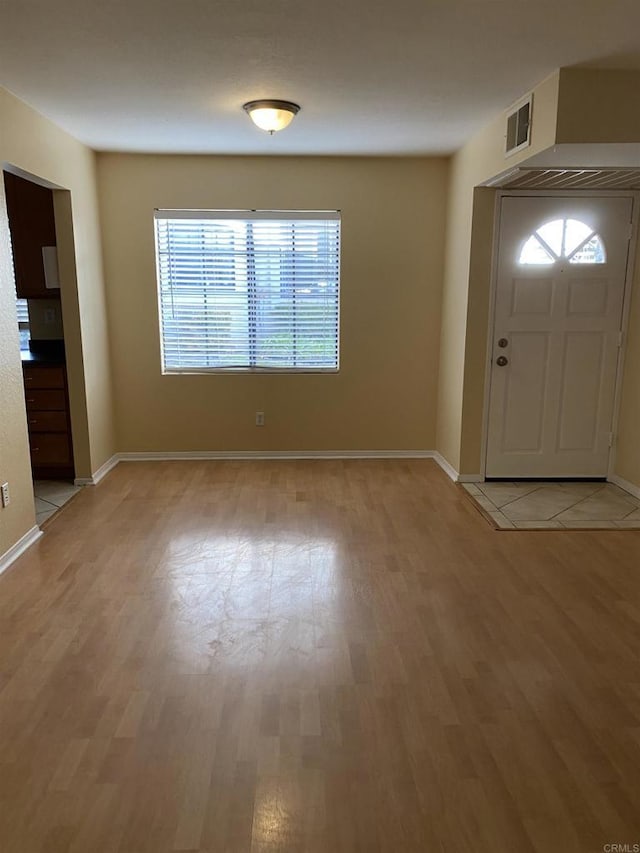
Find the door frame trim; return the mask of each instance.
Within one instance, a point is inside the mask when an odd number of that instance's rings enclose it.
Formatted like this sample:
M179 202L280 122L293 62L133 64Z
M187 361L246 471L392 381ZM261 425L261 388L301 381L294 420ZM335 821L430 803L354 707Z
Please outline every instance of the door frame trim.
M613 404L612 431L615 439L609 453L607 476L608 481L614 474L622 391L622 382L628 337L628 329L633 283L633 274L637 249L640 213L640 192L629 190L598 190L575 190L570 192L561 190L529 190L497 190L495 199L491 261L488 328L485 363L484 391L481 450L480 480L485 481L489 433L489 409L491 388L493 345L495 334L495 311L497 292L498 264L502 199L506 197L598 198L617 197L629 198L632 202L631 217L631 236L629 242L625 272L621 326L623 334L623 346L619 348Z

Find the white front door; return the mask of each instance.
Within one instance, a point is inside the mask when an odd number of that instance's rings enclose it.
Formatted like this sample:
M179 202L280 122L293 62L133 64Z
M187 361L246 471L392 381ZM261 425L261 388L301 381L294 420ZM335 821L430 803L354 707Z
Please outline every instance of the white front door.
M504 197L501 204L493 348L491 374L486 476L506 478L605 477L608 470L627 263L631 229L632 199L623 197L586 198Z

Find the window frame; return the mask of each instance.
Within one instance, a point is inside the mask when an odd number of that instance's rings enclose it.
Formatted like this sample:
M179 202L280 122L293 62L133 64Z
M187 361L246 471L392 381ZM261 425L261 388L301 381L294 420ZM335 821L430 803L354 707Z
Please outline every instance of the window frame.
M545 221L535 228L529 236L523 241L518 254L518 266L526 268L549 268L561 264L569 264L575 267L589 267L607 265L607 250L606 245L599 232L586 222L571 216L567 216ZM574 222L589 229L589 233L570 250L566 250L566 239L567 227L570 222ZM589 261L575 260L576 256L588 246L595 239L598 243L604 260ZM562 227L562 232L560 236L561 243L559 252L552 246L551 241L540 233L542 229L560 223ZM529 244L538 245L549 259L541 261L522 260Z
M155 208L153 214L154 247L156 274L156 286L161 375L166 376L195 375L245 375L268 374L274 375L293 374L334 375L340 373L341 333L341 235L342 213L340 209L325 210L225 209ZM336 365L329 367L300 367L290 366L284 367L262 366L204 367L191 366L182 368L167 368L165 362L160 265L157 220L170 218L191 219L203 219L201 218L239 220L251 218L256 219L289 221L294 220L336 220L338 224L337 249L336 351Z

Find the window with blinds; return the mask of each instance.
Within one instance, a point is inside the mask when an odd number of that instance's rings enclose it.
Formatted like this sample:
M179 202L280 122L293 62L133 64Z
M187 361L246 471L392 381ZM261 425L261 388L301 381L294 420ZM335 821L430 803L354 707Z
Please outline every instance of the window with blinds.
M340 217L339 212L273 211L185 211L157 210L155 216L156 242L163 368L165 372L191 372L219 370L336 371L339 364L339 285Z
M28 328L29 324L28 304L26 299L17 298L16 300L17 314L19 326L21 328L25 327Z
M18 323L20 343L20 349L25 351L29 349L30 333L30 325L28 309L28 303L26 299L16 298L16 303Z

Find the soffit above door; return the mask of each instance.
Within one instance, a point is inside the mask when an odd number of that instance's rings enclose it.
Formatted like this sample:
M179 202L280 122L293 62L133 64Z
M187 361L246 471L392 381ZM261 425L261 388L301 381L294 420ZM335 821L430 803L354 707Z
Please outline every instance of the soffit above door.
M591 190L640 190L640 168L636 169L587 168L581 169L535 169L519 168L504 177L504 182L499 185L507 189L535 189L574 190L578 189Z

